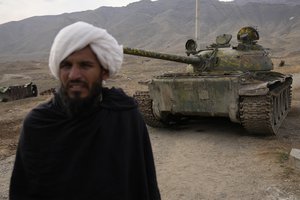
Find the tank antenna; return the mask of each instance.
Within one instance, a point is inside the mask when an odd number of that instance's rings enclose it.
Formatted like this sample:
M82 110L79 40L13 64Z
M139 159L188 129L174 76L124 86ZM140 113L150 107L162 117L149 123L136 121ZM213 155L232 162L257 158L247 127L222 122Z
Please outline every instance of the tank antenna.
M199 22L199 8L200 0L195 0L196 2L196 8L195 12L196 10L195 14L196 12L195 21L195 40L198 41L199 37L199 31L200 33L199 28L200 25L198 24Z

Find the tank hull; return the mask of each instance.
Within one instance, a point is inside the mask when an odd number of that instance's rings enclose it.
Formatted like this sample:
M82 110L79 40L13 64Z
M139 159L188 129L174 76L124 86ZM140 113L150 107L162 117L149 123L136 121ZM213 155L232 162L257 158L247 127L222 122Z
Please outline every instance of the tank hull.
M190 116L200 115L201 116L222 116L229 117L231 112L237 113L237 107L239 95L238 96L239 84L239 80L241 79L241 75L226 75L221 77L216 75L202 75L181 74L167 75L154 78L149 85L150 98L153 99L153 108L159 116L159 112L169 112L172 114L180 114Z
M268 135L273 135L277 133L280 126L290 109L291 105L291 90L292 78L290 75L286 75L275 72L237 73L222 73L205 73L197 74L193 73L167 74L155 77L152 80L148 85L149 91L145 93L137 92L135 96L140 104L146 103L149 108L141 108L143 113L149 112L144 115L146 123L151 126L157 126L159 127L169 125L179 119L184 118L203 117L207 116L216 117L228 117L233 122L239 123L247 130L252 133Z

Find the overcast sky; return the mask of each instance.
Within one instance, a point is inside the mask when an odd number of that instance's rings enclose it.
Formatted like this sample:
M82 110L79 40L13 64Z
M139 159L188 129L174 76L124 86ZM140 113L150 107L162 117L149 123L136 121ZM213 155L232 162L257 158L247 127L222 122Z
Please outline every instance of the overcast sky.
M108 6L119 7L128 5L129 3L138 1L140 0L0 0L0 24L2 24L11 21L16 21L30 17L34 16L47 15L56 15L64 13L68 13L77 11L92 10L96 9L102 6ZM225 1L231 1L229 0L222 0Z
M70 12L89 10L93 10L98 8L102 6L111 6L116 7L125 6L129 3L139 1L137 0L0 0L0 24L11 21L15 21L19 20L33 16L46 15L55 15Z

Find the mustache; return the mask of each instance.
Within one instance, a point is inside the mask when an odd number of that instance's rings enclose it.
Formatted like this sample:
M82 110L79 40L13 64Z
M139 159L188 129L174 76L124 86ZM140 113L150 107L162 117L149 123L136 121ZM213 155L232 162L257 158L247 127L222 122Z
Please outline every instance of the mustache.
M78 79L76 80L71 80L67 82L66 87L67 88L68 88L74 84L74 85L78 84L77 85L79 84L83 86L84 87L88 88L89 87L87 82L83 80Z
M67 90L68 92L67 86L65 86L61 84L58 94L59 97L64 109L68 115L72 116L76 115L80 115L85 112L86 112L86 110L95 108L98 106L102 99L102 81L96 81L89 89L90 93L89 96L82 99L80 98L70 98L68 95ZM74 81L69 81L71 85L72 84L76 83L77 84L87 84L85 81L79 80Z

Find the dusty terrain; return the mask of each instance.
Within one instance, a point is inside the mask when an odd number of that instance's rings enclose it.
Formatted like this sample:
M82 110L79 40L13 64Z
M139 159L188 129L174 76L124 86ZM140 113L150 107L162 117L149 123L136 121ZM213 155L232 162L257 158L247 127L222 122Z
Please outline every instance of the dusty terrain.
M282 72L294 74L292 110L280 129L278 136L270 137L260 137L249 135L238 125L231 122L225 118L204 118L194 123L170 130L149 128L156 164L158 178L162 199L166 200L235 199L266 199L272 200L278 199L293 200L300 199L300 173L289 166L289 155L291 148L300 148L300 66L288 62L285 67L275 69ZM41 96L5 103L0 103L0 200L8 199L8 186L21 125L25 115L31 108L40 103L47 100L51 96ZM184 70L184 65L147 59L138 59L131 57L127 57L123 68L117 77L107 82L108 86L122 87L130 96L136 89L143 89L144 86L138 85L138 81L148 79L152 76L165 72L175 72ZM49 74L46 63L30 62L27 63L1 63L0 68L0 85L21 84L32 81L38 85L39 92L56 86L56 82Z

